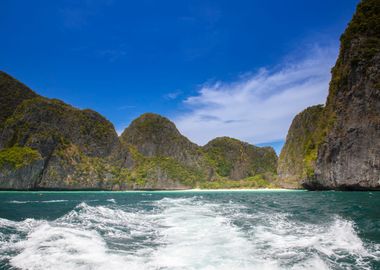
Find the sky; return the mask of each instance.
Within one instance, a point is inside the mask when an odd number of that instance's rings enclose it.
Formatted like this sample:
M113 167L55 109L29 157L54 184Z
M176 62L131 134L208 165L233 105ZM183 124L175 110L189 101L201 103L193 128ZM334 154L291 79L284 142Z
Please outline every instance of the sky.
M15 77L43 96L60 99L80 109L90 108L99 112L113 123L119 134L128 126L133 119L146 112L158 113L174 121L181 133L197 144L203 145L213 138L220 136L231 136L259 146L273 146L278 154L282 146L293 117L308 106L324 103L327 95L331 69L335 63L339 47L339 38L353 14L359 0L218 0L127 1L121 0L23 0L0 0L0 69Z

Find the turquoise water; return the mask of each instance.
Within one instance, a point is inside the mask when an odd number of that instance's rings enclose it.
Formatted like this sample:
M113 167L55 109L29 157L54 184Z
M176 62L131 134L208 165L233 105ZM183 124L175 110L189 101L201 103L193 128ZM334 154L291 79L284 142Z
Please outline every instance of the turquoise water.
M209 269L361 269L380 269L380 192L365 192L247 191L243 192L32 192L0 192L0 269Z

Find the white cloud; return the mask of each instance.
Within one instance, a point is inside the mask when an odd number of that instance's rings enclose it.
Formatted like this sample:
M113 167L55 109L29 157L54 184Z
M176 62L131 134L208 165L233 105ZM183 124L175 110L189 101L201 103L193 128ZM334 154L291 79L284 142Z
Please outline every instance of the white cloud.
M181 90L178 90L168 93L165 95L164 96L165 99L173 100L178 98L181 94L182 95L183 92Z
M261 143L277 141L285 139L288 129L294 116L308 106L324 103L328 92L328 85L331 76L330 71L335 61L337 54L336 46L325 48L316 46L309 48L307 56L299 57L292 56L276 67L269 69L262 68L258 72L244 76L233 82L219 82L203 85L196 95L189 97L183 101L190 111L177 116L174 120L181 132L191 140L201 145L218 136L229 136L253 143Z

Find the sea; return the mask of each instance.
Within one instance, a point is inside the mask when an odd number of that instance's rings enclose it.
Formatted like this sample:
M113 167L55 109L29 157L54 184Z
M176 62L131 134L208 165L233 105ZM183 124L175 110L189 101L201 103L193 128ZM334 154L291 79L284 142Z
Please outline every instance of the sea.
M0 269L76 269L181 270L290 269L380 269L380 192L341 192L327 191L319 192L274 190L210 191L196 191L76 192L0 192Z

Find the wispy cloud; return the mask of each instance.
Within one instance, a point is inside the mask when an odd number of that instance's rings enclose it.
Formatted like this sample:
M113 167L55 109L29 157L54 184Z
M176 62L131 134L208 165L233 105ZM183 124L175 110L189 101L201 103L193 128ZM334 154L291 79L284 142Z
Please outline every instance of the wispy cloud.
M188 97L183 102L188 106L189 112L177 116L174 120L181 132L192 140L201 145L218 136L229 136L241 139L255 144L283 140L286 136L287 131L294 116L308 106L324 103L327 95L330 77L330 70L335 61L337 53L337 46L325 47L314 46L307 51L308 55L300 56L296 54L288 56L284 62L277 66L269 69L263 68L256 72L241 77L233 82L223 82L219 81L211 84L206 84L201 87L196 95Z
M164 95L164 97L165 99L174 100L178 98L179 96L183 94L184 93L180 90L176 90L176 91L171 92Z

